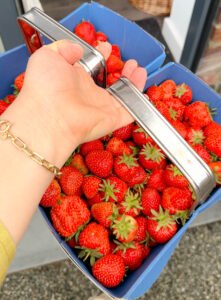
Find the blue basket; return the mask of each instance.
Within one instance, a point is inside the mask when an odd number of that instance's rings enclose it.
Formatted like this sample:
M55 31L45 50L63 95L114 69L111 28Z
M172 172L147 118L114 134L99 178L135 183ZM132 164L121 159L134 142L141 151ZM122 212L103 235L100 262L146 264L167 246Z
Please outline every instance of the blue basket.
M204 101L211 104L212 107L217 107L217 113L215 120L220 122L221 110L221 97L197 77L181 65L170 63L160 69L165 57L164 48L161 44L136 25L108 9L96 3L91 4L85 4L62 20L61 23L71 30L83 19L89 20L95 25L96 29L104 31L109 37L112 43L117 43L121 47L124 59L134 58L150 72L156 71L148 77L146 88L154 84L158 84L167 79L172 79L177 83L185 82L192 87L194 99ZM106 289L94 279L90 271L76 255L73 251L61 238L54 229L48 216L47 210L40 208L42 214L54 236L70 258L86 276L98 286L103 291L113 298L134 299L143 295L149 289L159 276L174 251L182 236L198 214L210 207L221 199L221 188L214 191L204 204L197 208L190 219L168 243L157 247L153 249L150 255L144 262L140 268L126 277L124 282L119 287L112 289ZM0 99L10 93L10 85L18 74L25 70L28 58L28 54L24 45L0 55Z

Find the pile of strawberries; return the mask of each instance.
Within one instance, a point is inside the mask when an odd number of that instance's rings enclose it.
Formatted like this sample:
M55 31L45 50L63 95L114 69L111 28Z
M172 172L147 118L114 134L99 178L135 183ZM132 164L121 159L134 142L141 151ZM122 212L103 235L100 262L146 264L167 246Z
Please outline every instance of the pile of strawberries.
M151 252L151 248L159 244L165 243L173 237L181 225L188 219L190 210L194 202L194 194L187 180L176 166L172 164L150 136L136 123L132 123L100 139L85 143L78 147L63 167L61 176L53 180L41 200L41 204L50 214L51 220L55 229L87 264L91 265L93 275L100 283L109 288L115 287L121 283L126 273L137 269ZM154 105L210 167L216 176L217 185L221 185L221 125L213 121L211 111L207 104L201 101L192 102L192 92L190 87L184 83L178 85L172 80L167 80L158 85L149 87L146 94ZM77 34L92 45L96 45L99 40L108 40L102 32L96 32L93 25L88 22L84 21L74 29ZM16 78L14 83L15 95L8 95L0 104L0 114L14 101L17 94L22 88L24 72ZM122 67L116 71L112 56L116 56L120 59L120 50L118 55L112 53L109 64L113 63L109 73L109 78L120 78ZM119 47L113 45L113 51Z

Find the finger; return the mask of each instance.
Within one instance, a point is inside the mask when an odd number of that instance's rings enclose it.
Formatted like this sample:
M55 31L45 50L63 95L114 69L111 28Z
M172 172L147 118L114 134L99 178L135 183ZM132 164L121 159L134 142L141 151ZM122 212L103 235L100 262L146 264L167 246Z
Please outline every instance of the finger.
M82 57L83 53L83 48L79 45L67 40L60 40L45 46L45 47L58 53L70 64L73 64L78 61Z
M96 48L104 57L106 61L108 59L111 53L112 49L112 47L110 43L106 42L100 42Z
M138 65L137 61L133 59L131 59L126 62L122 71L122 76L124 76L128 78L129 80L130 78L130 77L137 67Z
M147 72L144 68L140 67L136 68L132 74L129 79L130 79L133 84L141 91L143 91L147 78Z

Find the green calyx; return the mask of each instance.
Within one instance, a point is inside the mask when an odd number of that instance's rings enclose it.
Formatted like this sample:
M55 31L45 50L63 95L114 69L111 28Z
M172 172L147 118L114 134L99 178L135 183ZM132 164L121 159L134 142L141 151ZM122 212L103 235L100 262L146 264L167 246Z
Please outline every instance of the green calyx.
M134 218L130 216L124 215L122 215L122 216L114 221L112 227L114 235L119 239L127 239L128 237L128 236L133 229L135 229L136 226L134 222Z
M119 217L119 208L115 205L113 203L113 208L111 216L107 217L109 218L107 219L111 221L112 224L115 220L115 219Z
M219 161L219 157L218 156L211 152L210 154L211 158L211 162L215 162Z
M125 254L127 249L136 249L136 246L134 242L122 243L118 241L114 240L114 242L117 246L114 251L114 253L118 251L118 250L122 250L123 252L123 254Z
M96 260L97 259L102 257L103 256L99 251L99 249L91 249L83 247L76 246L75 248L80 250L79 255L78 253L78 257L84 261L85 261L90 258L90 265L93 266Z
M171 119L176 121L177 119L177 113L171 106L169 109L169 112Z
M143 209L141 205L141 198L139 193L133 193L129 188L125 196L124 201L121 205L125 207L126 212L129 212L132 208L136 215L139 214L139 210L141 210Z
M185 84L182 84L176 88L175 96L179 98L180 98L186 93L187 89Z
M176 176L174 177L178 176L182 176L183 174L181 172L176 166L172 165L173 166L169 167L169 171L170 169L173 173L173 176Z
M144 155L146 160L152 160L158 163L160 163L163 158L164 160L165 156L161 151L160 149L153 145L149 143L145 144L147 145L144 145L142 150L141 153L142 154Z
M78 242L78 239L80 234L88 224L89 221L83 224L84 225L79 226L75 233L72 234L66 238L65 239L66 242L70 240L74 237L76 242Z
M132 149L133 153L132 155L135 156L138 154L139 154L139 147L131 146L128 147L131 149Z
M18 96L19 92L19 91L16 85L15 86L14 84L10 86L13 88L14 88L14 90L13 94L16 96Z
M171 229L171 226L175 224L175 221L169 213L169 211L167 210L164 211L162 207L160 206L159 212L154 211L156 210L151 210L153 217L149 219L157 221L158 225L156 230L158 231L162 228L167 228Z
M120 162L119 160L118 164L122 164L122 163L126 164L128 168L134 167L138 166L137 159L138 158L136 158L132 155L128 155L124 153L121 157L120 155Z
M146 138L147 138L150 136L140 127L138 128L133 132L142 133L144 133Z
M178 223L181 223L183 226L189 218L190 214L190 211L188 210L184 210L186 211L180 211L175 214L174 214L172 218Z
M197 198L195 193L194 190L190 184L189 185L188 187L192 194L192 198L195 202Z
M195 145L202 144L205 138L205 137L202 130L192 130L192 135L191 142Z
M107 203L111 197L112 198L116 201L117 201L117 199L115 193L118 193L119 191L119 190L115 188L115 183L111 184L110 180L103 180L103 182L100 186L98 190L104 192L104 194L103 201L104 199Z
M138 193L140 194L138 195L142 195L142 193L145 187L146 182L147 184L147 179L145 179L145 181L143 183L137 184L133 186L133 190Z
M65 166L70 166L73 158L72 159L72 154L65 163Z

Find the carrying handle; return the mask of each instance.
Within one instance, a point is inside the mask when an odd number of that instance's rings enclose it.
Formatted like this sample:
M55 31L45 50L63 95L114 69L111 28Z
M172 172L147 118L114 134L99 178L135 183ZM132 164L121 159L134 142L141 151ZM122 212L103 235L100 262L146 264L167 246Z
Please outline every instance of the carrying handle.
M148 99L148 97L143 95L127 78L122 78L107 89L130 113L139 124L153 139L170 159L180 170L188 180L192 187L196 197L193 209L199 204L205 201L216 184L214 175L207 165L196 153L163 116L159 112Z
M18 22L22 32L28 49L31 54L43 45L41 35L46 37L53 42L62 39L66 39L72 41L77 44L81 45L83 49L83 56L80 63L85 69L94 79L97 84L103 87L106 87L106 67L105 60L102 54L98 51L69 30L43 12L37 8L33 8L23 15L18 18Z

